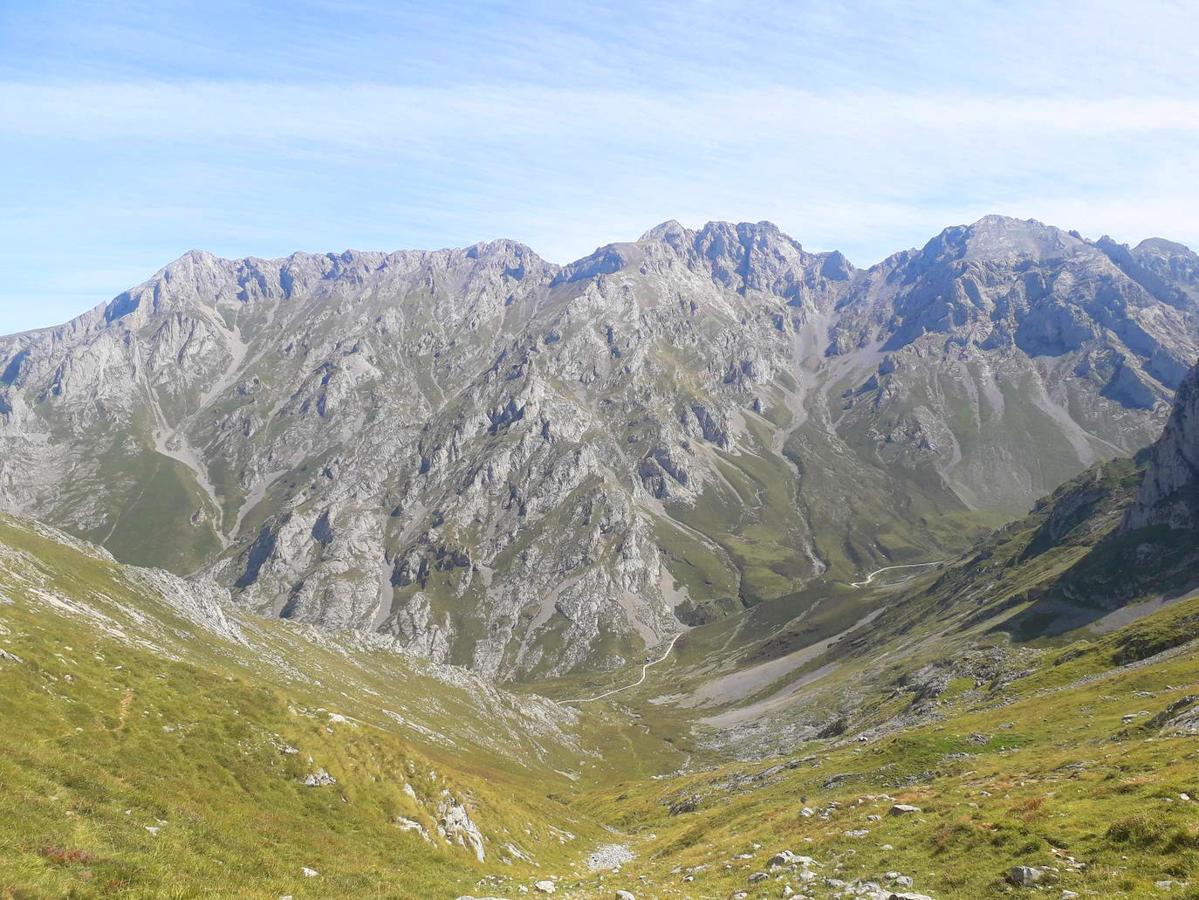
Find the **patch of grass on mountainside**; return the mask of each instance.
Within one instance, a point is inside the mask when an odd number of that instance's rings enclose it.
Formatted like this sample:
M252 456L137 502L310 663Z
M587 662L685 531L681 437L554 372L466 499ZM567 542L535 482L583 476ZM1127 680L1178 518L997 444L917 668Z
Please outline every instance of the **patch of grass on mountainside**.
M890 564L934 559L967 546L969 542L1003 519L1002 511L968 511L934 472L912 472L899 479L894 467L888 467L876 458L868 437L850 432L840 435L852 448L861 446L860 452L846 452L844 445L835 442L810 422L791 435L783 451L795 463L806 486L803 497L818 553L828 566L826 577L850 581L873 569Z
M102 523L84 537L103 544L119 559L134 565L156 565L180 573L192 572L221 548L215 529L207 519L193 523L192 516L201 511L214 516L219 512L197 486L193 474L180 462L158 454L148 447L133 448L118 446L99 456L99 473L108 484L123 486L122 502L107 512ZM68 491L66 502L90 509L96 498L72 498Z
M680 524L669 519L654 517L654 541L665 557L666 568L679 585L687 590L688 606L679 612L684 619L695 624L720 618L742 607L737 598L739 576L722 553Z
M1141 662L1199 639L1199 596L1177 602L1141 620L1103 636L1084 636L1049 655L1045 666L1033 675L1019 682L1019 687L1025 691L1063 686L1083 677L1094 677L1116 667Z
M230 528L236 522L239 511L247 499L247 494L229 460L223 457L213 461L209 468L210 479L221 503L221 529Z
M709 485L693 506L673 505L668 508L672 517L717 543L737 568L739 597L744 605L752 605L794 590L801 580L811 575L811 566L803 553L803 539L807 527L795 506L796 486L793 474L781 458L764 450L761 454L746 452L735 454L718 452L715 464L723 480ZM761 422L754 421L748 426L758 448L770 446Z
M1005 525L974 544L967 555L913 581L922 588L907 591L876 622L867 648L877 648L897 635L917 631L931 621L960 634L982 626L1021 635L1036 633L1033 619L1044 630L1059 618L1068 626L1075 607L1087 597L1075 597L1064 607L1057 587L1090 552L1099 556L1103 538L1119 523L1121 513L1138 476L1128 460L1118 460L1091 468L1038 504L1029 515Z

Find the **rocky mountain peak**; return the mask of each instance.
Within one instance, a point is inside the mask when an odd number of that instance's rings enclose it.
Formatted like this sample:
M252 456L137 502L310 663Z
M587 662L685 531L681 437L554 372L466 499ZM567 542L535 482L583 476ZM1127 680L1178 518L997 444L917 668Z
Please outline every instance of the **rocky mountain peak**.
M1089 242L1076 234L1037 221L991 215L970 225L947 228L916 253L895 255L869 271L834 328L832 353L878 341L883 352L936 345L962 347L962 353L986 352L1003 358L1017 351L1035 359L1058 360L1071 355L1075 377L1087 379L1106 397L1129 409L1163 409L1188 367L1195 348L1196 319L1188 314L1185 282L1175 270L1154 272L1137 262L1122 244Z
M393 252L346 250L339 253L295 252L285 257L226 259L203 250L189 250L140 285L115 298L105 309L105 319L111 323L139 310L156 310L195 306L214 308L222 305L281 300L316 289L318 285L384 285L398 278L443 281L458 288L470 284L524 280L547 281L557 273L558 267L542 259L530 247L516 241L501 239L461 248Z
M1086 250L1088 243L1075 235L1032 219L1025 220L994 214L983 217L971 225L942 231L942 246L954 248L961 258L994 261L1009 261L1019 259L1033 259L1039 261L1060 258Z
M597 249L594 253L563 268L557 279L559 283L576 282L622 272L656 273L670 278L673 271L683 270L706 277L717 285L743 295L753 292L772 295L797 305L807 302L826 303L826 296L839 295L841 288L830 286L834 282L847 282L856 270L841 253L812 254L770 222L746 223L708 222L696 232L671 219L644 232L636 242L613 243Z
M1183 257L1191 259L1199 259L1198 255L1186 245L1163 238L1157 237L1152 237L1143 240L1132 249L1132 254L1143 257L1152 256L1162 258Z
M721 221L712 221L705 224L695 235L695 245L700 252L710 257L723 254L731 256L738 256L753 252L786 256L804 255L802 246L772 223L767 221L752 223L747 222L733 223Z
M637 241L642 242L650 242L655 241L675 244L690 243L694 236L694 232L688 229L675 219L670 219L645 231Z
M1160 238L1149 238L1130 248L1105 235L1094 244L1126 275L1135 281L1156 299L1195 316L1199 314L1199 256L1183 244Z
M711 270L713 279L724 286L740 292L754 291L777 296L795 305L811 303L821 307L831 296L839 296L839 289L825 283L830 281L846 282L854 270L842 254L815 254L805 251L802 246L772 223L764 221L756 223L709 222L695 235L694 246L697 254Z

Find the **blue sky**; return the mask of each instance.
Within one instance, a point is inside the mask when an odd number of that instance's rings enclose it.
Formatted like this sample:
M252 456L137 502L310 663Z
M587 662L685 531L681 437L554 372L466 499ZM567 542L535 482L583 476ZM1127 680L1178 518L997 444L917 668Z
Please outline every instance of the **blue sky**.
M942 228L1000 211L1131 242L1155 234L1199 246L1199 7L1191 2L819 3L429 3L305 2L276 3L1 0L0 19L0 333L60 322L121 292L193 246L228 256L279 256L295 250L435 248L500 237L519 239L560 263L674 217L694 227L710 219L772 220L811 249L841 249L859 266L923 241Z

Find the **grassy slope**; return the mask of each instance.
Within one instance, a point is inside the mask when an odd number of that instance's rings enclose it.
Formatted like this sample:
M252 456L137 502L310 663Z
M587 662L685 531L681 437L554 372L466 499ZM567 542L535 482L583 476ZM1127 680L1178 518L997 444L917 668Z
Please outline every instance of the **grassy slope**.
M606 766L593 744L581 743L569 721L548 727L515 714L502 698L480 702L474 682L444 682L394 654L305 637L306 630L268 621L243 620L252 647L243 648L205 633L128 580L116 565L0 517L0 647L20 658L0 662L0 896L331 896L448 897L476 891L481 876L527 879L574 863L598 838L597 828L559 801L578 789L561 771L598 779ZM478 865L470 852L435 839L431 845L393 825L396 815L415 819L435 835L437 803L446 789L462 800L487 838L487 862ZM321 767L337 778L336 786L305 787L301 779ZM539 865L501 862L508 841L534 857ZM615 740L652 759L650 749L617 734ZM319 870L319 878L303 878L303 866Z
M938 721L866 744L813 742L793 757L722 768L646 785L620 784L595 796L587 811L647 839L634 872L651 880L654 896L726 896L735 889L748 889L751 896L779 896L777 878L748 888L748 875L763 870L770 855L785 848L817 858L821 877L880 879L890 870L914 876L917 889L939 898L973 898L1005 894L1004 872L1016 864L1057 867L1059 887L1104 896L1151 896L1156 881L1199 879L1199 804L1178 799L1183 792L1199 797L1199 750L1193 738L1171 737L1138 725L1199 688L1199 656L1190 649L1143 663L1144 655L1199 638L1199 596L1095 642L1081 641L1046 656L1036 672L984 697L945 698ZM884 795L922 807L921 814L891 818ZM805 805L819 812L835 802L841 805L826 818L800 814ZM1065 864L1061 852L1087 865L1079 871ZM691 883L681 881L690 867L704 866ZM1128 713L1141 713L1130 727L1121 720ZM794 872L778 876L800 888Z

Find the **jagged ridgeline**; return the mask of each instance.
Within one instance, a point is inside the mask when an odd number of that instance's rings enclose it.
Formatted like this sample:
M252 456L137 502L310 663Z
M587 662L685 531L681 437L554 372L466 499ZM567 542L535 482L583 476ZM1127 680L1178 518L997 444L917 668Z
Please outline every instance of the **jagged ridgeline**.
M1028 221L988 217L861 271L838 253L811 253L767 223L683 228L674 221L561 268L510 240L435 252L296 254L280 260L231 260L190 252L136 288L64 326L0 339L0 505L100 543L122 561L212 575L254 610L317 624L385 632L415 653L499 677L538 677L619 665L672 632L798 592L814 578L846 581L879 566L948 555L1099 460L1132 454L1160 434L1174 393L1199 350L1199 256L1156 238L1131 248Z

